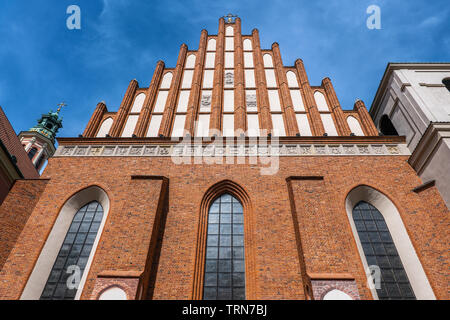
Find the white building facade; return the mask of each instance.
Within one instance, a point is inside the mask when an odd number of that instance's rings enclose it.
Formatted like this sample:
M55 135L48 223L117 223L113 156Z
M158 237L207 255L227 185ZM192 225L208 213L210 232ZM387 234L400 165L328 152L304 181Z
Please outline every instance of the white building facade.
M409 162L424 182L435 183L446 204L450 209L450 63L389 63L384 74L369 112L380 132L385 135L397 135L406 136L407 145L412 153Z

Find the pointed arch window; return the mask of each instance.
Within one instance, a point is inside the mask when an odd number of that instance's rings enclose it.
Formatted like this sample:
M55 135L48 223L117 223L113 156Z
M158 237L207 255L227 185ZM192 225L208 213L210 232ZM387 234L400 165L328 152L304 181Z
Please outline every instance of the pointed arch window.
M415 299L415 296L399 255L383 216L377 208L370 204L364 201L360 201L353 209L353 218L356 228L368 265L375 265L379 267L381 272L381 288L377 289L377 295L380 300L397 299Z
M73 219L64 240L40 298L42 300L74 300L77 289L67 285L72 283L69 277L75 273L78 266L80 272L79 276L80 280L85 269L103 217L103 207L98 201L92 201L78 210Z
M244 237L243 206L239 201L231 195L226 193L217 198L209 208L208 217L207 240L205 266L205 271L203 289L203 299L212 300L219 300L223 299L232 300L241 300L245 299L245 281L244 246Z

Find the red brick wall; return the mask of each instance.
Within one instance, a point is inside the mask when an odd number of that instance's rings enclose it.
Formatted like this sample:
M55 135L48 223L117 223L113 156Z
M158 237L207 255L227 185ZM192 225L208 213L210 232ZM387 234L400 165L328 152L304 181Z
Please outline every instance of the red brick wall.
M17 180L11 189L11 190L7 197L0 207L0 271L7 259L10 252L13 249L14 245L40 197L44 190L49 180Z
M17 161L17 166L21 172L24 177L30 179L39 178L39 174L30 160L21 143L10 123L6 116L1 107L0 108L0 138L10 154L16 157Z
M221 165L174 165L169 158L103 157L51 158L44 175L51 179L44 193L37 204L0 275L0 297L15 299L19 297L60 208L73 193L92 184L102 187L110 197L111 208L82 297L86 299L90 298L98 273L107 270L144 272L148 269L153 222L162 200L162 180L131 180L132 175L163 176L169 178L168 209L158 267L154 282L153 299L191 299L199 228L200 205L207 189L218 182L227 179L239 184L248 194L252 207L253 225L250 245L254 256L253 292L246 294L257 299L304 299L305 272L322 273L349 274L355 279L361 299L372 299L345 210L345 199L349 191L359 184L371 186L386 194L396 205L436 295L439 299L449 299L444 269L448 261L448 210L434 187L416 194L412 189L423 183L407 163L407 156L356 156L324 157L280 157L280 172L271 176L260 176L260 166L247 164ZM293 180L291 197L286 179L293 176L321 176L324 180ZM299 250L298 235L300 235L302 250ZM293 200L295 212L291 211ZM298 219L295 226L294 215Z

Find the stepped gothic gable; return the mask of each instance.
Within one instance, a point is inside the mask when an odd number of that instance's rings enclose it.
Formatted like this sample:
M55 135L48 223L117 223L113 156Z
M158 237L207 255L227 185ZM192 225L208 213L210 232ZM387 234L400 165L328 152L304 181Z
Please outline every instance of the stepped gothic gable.
M356 98L353 110L343 110L330 78L324 77L321 83L310 84L303 60L297 59L292 66L283 62L280 47L275 41L269 49L261 47L258 29L242 33L241 18L230 15L220 19L216 34L202 29L198 49L181 44L176 65L168 66L160 60L146 87L131 79L118 110L108 110L106 102L99 102L80 137L58 137L58 146L39 179L17 181L0 207L0 299L66 299L246 300L397 299L449 299L447 280L449 211L434 184L423 182L407 162L411 154L404 136L379 134L363 102ZM34 200L23 204L23 194Z

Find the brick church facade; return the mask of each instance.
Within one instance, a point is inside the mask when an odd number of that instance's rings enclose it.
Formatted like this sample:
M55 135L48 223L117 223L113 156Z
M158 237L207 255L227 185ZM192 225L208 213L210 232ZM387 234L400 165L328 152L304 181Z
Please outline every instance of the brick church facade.
M104 101L98 104L81 137L58 138L59 146L39 180L18 180L0 208L0 217L15 227L3 230L0 254L0 299L273 299L448 299L448 209L434 185L423 183L407 161L410 155L403 136L380 136L362 101L356 100L353 110L343 110L328 77L318 86L310 85L302 60L298 59L293 66L284 66L277 42L269 49L261 49L257 29L249 35L242 34L240 18L221 18L216 36L202 30L198 50L191 50L183 43L175 68L167 68L162 61L158 62L149 86L141 87L136 80L131 80L118 112L108 111Z

